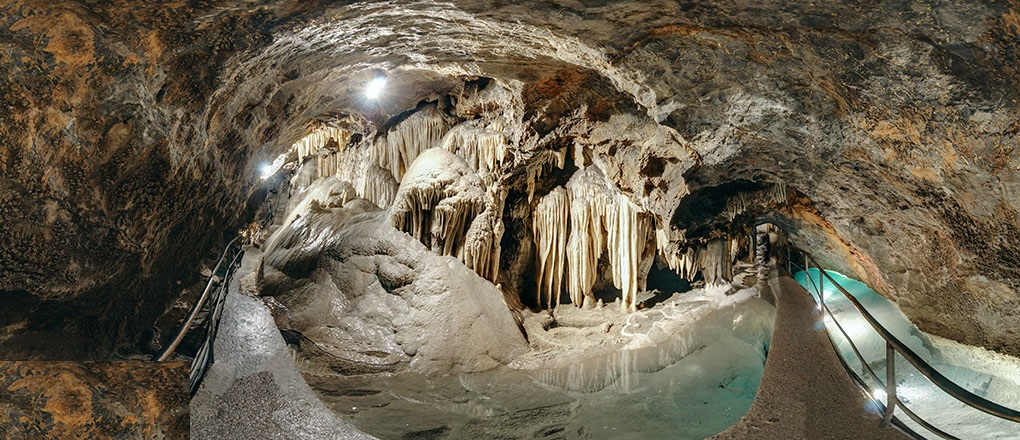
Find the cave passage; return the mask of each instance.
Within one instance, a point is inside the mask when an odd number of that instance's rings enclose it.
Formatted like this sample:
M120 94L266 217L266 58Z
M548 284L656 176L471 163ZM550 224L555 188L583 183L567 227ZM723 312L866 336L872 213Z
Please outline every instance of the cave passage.
M163 2L72 0L0 0L0 359L11 374L0 381L0 437L181 437L190 413L196 438L286 436L367 438L344 419L411 438L499 437L620 437L644 426L656 437L710 435L740 416L755 388L765 391L776 356L768 357L769 291L796 283L769 270L784 249L809 249L820 263L872 288L861 294L940 364L972 389L1010 399L1016 382L990 366L1013 362L941 340L1020 357L1020 1L1009 0L821 2L775 1L214 0ZM149 376L153 393L94 412L66 374L82 376L90 387L120 367L84 368L76 364L133 362ZM216 353L190 410L180 393L160 393L196 353ZM815 439L814 410L794 400L778 417ZM235 236L244 248L234 273L215 268L220 249ZM817 344L809 307L797 310L797 331L776 333ZM920 404L928 394L903 367L904 398ZM146 416L157 394L181 409ZM804 373L780 384L806 400ZM771 415L745 427L774 437ZM197 305L214 284L216 301L211 314ZM47 376L20 361L56 362ZM378 426L394 418L414 419L416 426ZM964 431L963 421L931 413ZM856 394L824 408L855 403Z

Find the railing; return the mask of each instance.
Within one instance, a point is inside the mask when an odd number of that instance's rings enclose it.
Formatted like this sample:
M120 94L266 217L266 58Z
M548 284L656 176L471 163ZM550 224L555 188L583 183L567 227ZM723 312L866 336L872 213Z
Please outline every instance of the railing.
M886 368L885 392L886 398L881 426L887 426L891 423L908 433L917 436L914 432L893 417L895 409L899 408L914 422L942 438L956 440L957 438L937 428L916 414L897 398L895 372L895 356L897 352L912 365L925 377L936 386L957 400L971 407L997 417L1020 423L1020 412L988 400L963 388L942 374L890 332L850 293L826 272L809 253L797 249L804 257L804 266L796 265L788 252L787 261L791 275L795 265L803 270L808 281L817 293L819 308L828 315L841 333L867 373L879 384L883 383L856 346L848 334L825 303L823 288L826 279L842 294L865 320L886 342L885 364ZM816 285L808 269L812 262L820 274ZM854 378L864 387L864 382L859 377ZM830 337L830 341L836 349L836 341ZM852 373L857 375L844 363Z
M229 286L232 275L237 263L243 255L243 250L235 245L241 237L239 235L228 243L213 269L205 288L189 314L175 338L162 354L158 357L158 361L166 361L174 352L193 325L196 318L203 308L211 293L215 296L206 321L206 338L192 362L190 372L190 392L194 393L211 358L211 346L218 324L218 319L222 311L222 304ZM221 279L220 272L225 262L229 262L224 271Z
M208 366L213 361L213 345L229 287L234 271L243 257L244 253L243 249L238 249L232 261L228 267L225 275L216 292L214 300L210 306L210 310L206 325L206 336L202 345L196 353L195 357L192 361L189 380L190 384L189 390L192 395L196 392Z
M191 329L196 318L203 308L211 295L213 297L205 323L206 333L203 343L192 360L189 377L191 395L196 392L205 372L213 357L213 345L232 277L244 254L243 247L235 246L241 238L245 238L244 244L257 239L257 234L249 236L239 235L228 243L212 271L206 286L199 298L196 302L175 338L162 354L158 357L157 361L166 361L173 353ZM262 219L256 223L260 233L273 222L275 207L272 199L268 199L268 210L262 214ZM220 273L224 263L230 261L225 268L221 277Z

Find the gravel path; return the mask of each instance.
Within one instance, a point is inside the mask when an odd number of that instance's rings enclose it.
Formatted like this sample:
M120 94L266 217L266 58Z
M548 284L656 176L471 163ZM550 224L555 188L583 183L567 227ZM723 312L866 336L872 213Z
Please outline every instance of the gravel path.
M893 428L878 428L882 416L864 409L868 398L846 373L824 331L818 330L821 317L813 301L804 289L785 272L777 276L777 270L772 270L767 288L774 293L778 308L775 327L762 381L750 411L737 424L712 438L721 439L903 439L910 438Z
M191 403L191 437L197 439L373 439L341 420L318 399L300 375L269 311L261 301L237 292L237 285L252 266L246 264L239 269L228 295L214 347L214 362L209 368L202 384Z

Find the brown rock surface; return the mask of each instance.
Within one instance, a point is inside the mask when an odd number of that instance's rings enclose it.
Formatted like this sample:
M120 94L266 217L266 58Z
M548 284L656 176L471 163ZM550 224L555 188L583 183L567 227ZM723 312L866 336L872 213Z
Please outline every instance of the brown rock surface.
M7 439L55 439L78 438L107 439L138 439L149 438L186 439L189 435L188 367L182 363L150 363L132 362L86 363L28 361L21 362L0 361L0 437Z

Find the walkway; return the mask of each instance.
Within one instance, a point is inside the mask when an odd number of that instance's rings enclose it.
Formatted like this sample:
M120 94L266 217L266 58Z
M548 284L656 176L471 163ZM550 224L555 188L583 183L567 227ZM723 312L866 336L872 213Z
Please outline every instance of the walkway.
M750 411L737 424L712 438L724 439L909 439L894 428L878 428L881 418L876 410L867 411L868 397L851 379L840 362L820 323L821 318L810 295L788 273L776 274L780 269L770 270L769 284L762 287L773 291L777 304L775 327L762 381Z
M285 342L279 332L268 309L262 302L238 291L247 275L257 268L257 262L261 255L257 248L248 248L244 260L232 281L214 347L214 361L209 368L201 386L191 402L191 437L197 439L366 439L373 438L357 431L352 425L341 420L318 399L296 369Z

